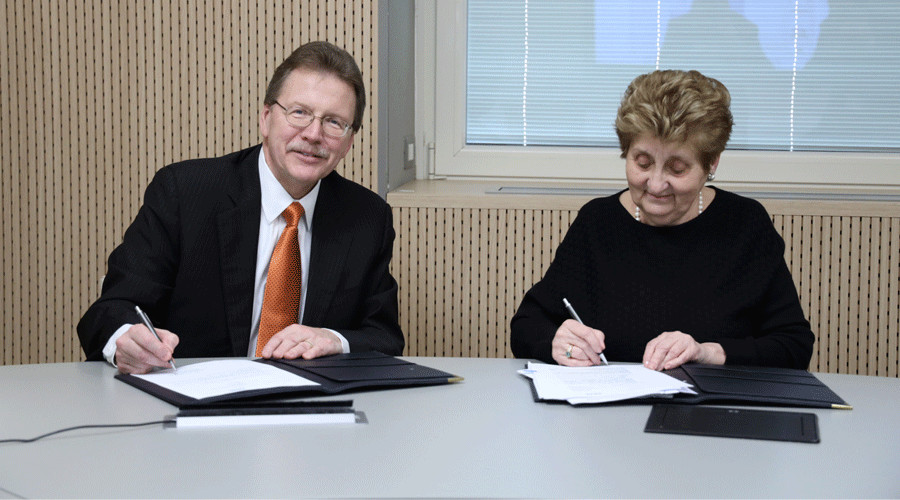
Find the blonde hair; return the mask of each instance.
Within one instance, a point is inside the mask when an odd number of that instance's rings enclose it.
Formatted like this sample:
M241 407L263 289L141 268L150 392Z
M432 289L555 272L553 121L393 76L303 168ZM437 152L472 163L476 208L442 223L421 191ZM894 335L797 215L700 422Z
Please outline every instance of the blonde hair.
M616 130L624 159L633 141L641 135L651 135L664 141L685 143L694 148L705 170L709 171L711 165L724 149L729 139L733 125L733 119L729 108L731 99L727 88L719 81L705 76L697 71L659 70L636 77L625 91L616 117Z

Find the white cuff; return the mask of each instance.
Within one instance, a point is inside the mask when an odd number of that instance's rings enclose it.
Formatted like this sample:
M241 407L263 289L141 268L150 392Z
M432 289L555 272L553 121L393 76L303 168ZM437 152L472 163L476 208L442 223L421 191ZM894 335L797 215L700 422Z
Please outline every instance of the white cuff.
M342 353L349 353L350 351L349 343L345 337L338 332L332 329L324 328L326 330L332 333L338 337L341 343L342 347Z
M123 335L133 324L125 324L115 331L114 333L107 342L102 351L104 357L112 366L117 367L115 362L116 348L116 340Z

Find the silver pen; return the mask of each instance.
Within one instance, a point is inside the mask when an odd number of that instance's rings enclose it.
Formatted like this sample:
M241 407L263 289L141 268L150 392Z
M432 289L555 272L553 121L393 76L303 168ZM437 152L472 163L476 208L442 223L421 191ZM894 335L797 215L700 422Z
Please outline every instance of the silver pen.
M572 318L579 322L579 323L584 324L574 309L571 305L566 298L563 298L563 302L565 307L568 311ZM605 365L609 364L604 354L602 353L598 353L601 359Z
M137 313L141 319L142 323L147 327L160 342L162 341L151 322L149 318L142 310L139 306L135 305L135 309ZM173 358L168 361L173 369L173 370L177 371Z

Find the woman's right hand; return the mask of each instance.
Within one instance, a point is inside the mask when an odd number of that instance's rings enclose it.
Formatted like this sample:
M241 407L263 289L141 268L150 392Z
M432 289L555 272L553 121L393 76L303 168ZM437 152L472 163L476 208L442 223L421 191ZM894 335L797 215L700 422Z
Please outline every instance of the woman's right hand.
M602 331L591 328L571 319L563 322L556 332L551 344L552 348L551 353L553 358L558 364L566 366L590 366L602 364L599 354L605 350L605 336Z

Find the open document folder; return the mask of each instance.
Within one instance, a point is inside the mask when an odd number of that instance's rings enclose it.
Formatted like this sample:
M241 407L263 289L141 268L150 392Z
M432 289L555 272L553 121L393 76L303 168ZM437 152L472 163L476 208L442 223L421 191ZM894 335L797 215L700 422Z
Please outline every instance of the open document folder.
M310 360L224 359L182 365L176 370L163 370L143 375L117 374L115 378L181 408L221 402L285 396L289 397L343 393L348 391L447 384L461 381L462 377L377 352L360 352L334 355Z
M518 371L531 379L532 391L536 401L567 401L573 404L604 403L628 400L638 403L666 402L688 404L708 403L791 406L840 409L853 408L811 373L805 370L783 368L709 365L689 363L665 372L650 371L639 364L628 364L579 368L533 363L528 363L525 370Z
M594 366L590 367L568 367L532 362L528 362L525 369L518 372L531 379L538 401L559 400L575 404L605 403L652 396L665 397L679 393L696 394L689 384L663 373L648 369L639 364Z

